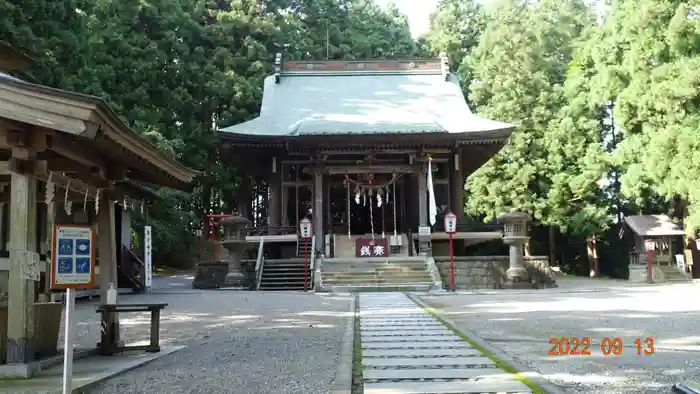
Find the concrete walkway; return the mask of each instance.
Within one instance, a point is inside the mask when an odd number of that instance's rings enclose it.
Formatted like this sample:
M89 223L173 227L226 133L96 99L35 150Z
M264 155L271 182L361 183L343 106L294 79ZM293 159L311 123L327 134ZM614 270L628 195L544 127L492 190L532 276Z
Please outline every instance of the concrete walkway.
M530 393L530 389L511 375L496 367L493 361L476 350L403 294L399 293L360 294L360 328L362 347L364 394L376 394L393 392L405 394L420 393Z

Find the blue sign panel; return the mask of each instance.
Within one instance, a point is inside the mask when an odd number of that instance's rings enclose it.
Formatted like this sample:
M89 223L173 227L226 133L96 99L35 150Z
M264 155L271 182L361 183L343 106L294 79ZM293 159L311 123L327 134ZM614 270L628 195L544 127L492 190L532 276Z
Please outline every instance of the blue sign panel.
M91 252L91 240L87 239L77 239L75 242L75 253L76 255L85 256L89 256Z
M74 259L71 257L59 257L58 259L58 263L57 272L61 274L70 274L74 273Z
M88 226L70 225L56 225L54 229L54 240L55 250L53 250L52 266L52 287L57 288L89 288L93 287L94 278L95 258L93 247L95 234L93 228Z
M76 261L75 267L76 265L76 273L82 273L80 274L90 273L91 265L90 259L88 258L76 258L75 263Z
M58 254L61 255L73 255L74 251L74 239L59 239L58 242Z

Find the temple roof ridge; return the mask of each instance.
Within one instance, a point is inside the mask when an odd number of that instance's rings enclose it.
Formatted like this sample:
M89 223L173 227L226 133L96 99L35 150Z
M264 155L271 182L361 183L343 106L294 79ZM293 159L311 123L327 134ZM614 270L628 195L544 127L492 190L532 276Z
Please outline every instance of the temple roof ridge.
M379 74L383 75L392 74L425 74L440 75L443 71L441 58L429 59L409 58L407 59L383 59L361 60L311 60L301 61L289 60L281 62L280 73L281 76L317 76L320 74L326 76L367 75Z
M471 134L467 137L504 142L514 129L513 125L482 118L474 114L467 104L457 75L450 72L446 56L434 59L286 61L282 61L280 53L275 60L275 73L265 78L262 104L259 117L243 123L220 129L228 138L251 137L292 137L321 135L425 134L429 133L457 135Z

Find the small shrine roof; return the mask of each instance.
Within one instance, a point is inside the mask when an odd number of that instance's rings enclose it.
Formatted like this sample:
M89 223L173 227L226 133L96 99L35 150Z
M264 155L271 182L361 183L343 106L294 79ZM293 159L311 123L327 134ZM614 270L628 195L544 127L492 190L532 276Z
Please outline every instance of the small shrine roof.
M289 61L278 64L278 71L265 79L262 105L259 117L249 121L220 129L224 136L237 137L285 137L331 135L351 135L429 133L462 134L473 139L505 140L515 127L509 124L482 118L472 113L464 98L457 76L447 71L444 59L425 60L338 61L302 62Z
M675 223L666 215L634 215L632 216L626 216L624 219L628 226L638 235L644 237L650 237L673 236L684 235L685 233L682 228Z

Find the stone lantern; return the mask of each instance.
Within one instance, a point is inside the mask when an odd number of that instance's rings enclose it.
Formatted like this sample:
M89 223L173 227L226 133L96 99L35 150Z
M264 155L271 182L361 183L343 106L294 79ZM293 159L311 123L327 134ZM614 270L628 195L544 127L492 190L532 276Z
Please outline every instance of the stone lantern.
M505 244L509 245L509 259L510 267L506 272L506 276L510 285L514 285L518 287L530 287L529 274L524 266L523 255L524 244L528 241L529 237L527 234L527 224L532 220L531 216L526 213L520 212L510 212L502 215L498 217L498 221L504 224L504 233L503 240Z
M243 216L233 215L222 219L218 223L224 228L225 234L225 238L222 244L229 252L228 273L225 279L226 286L243 286L245 282L245 276L242 269L241 262L244 258L244 254L249 247L246 237L246 229L252 222Z

